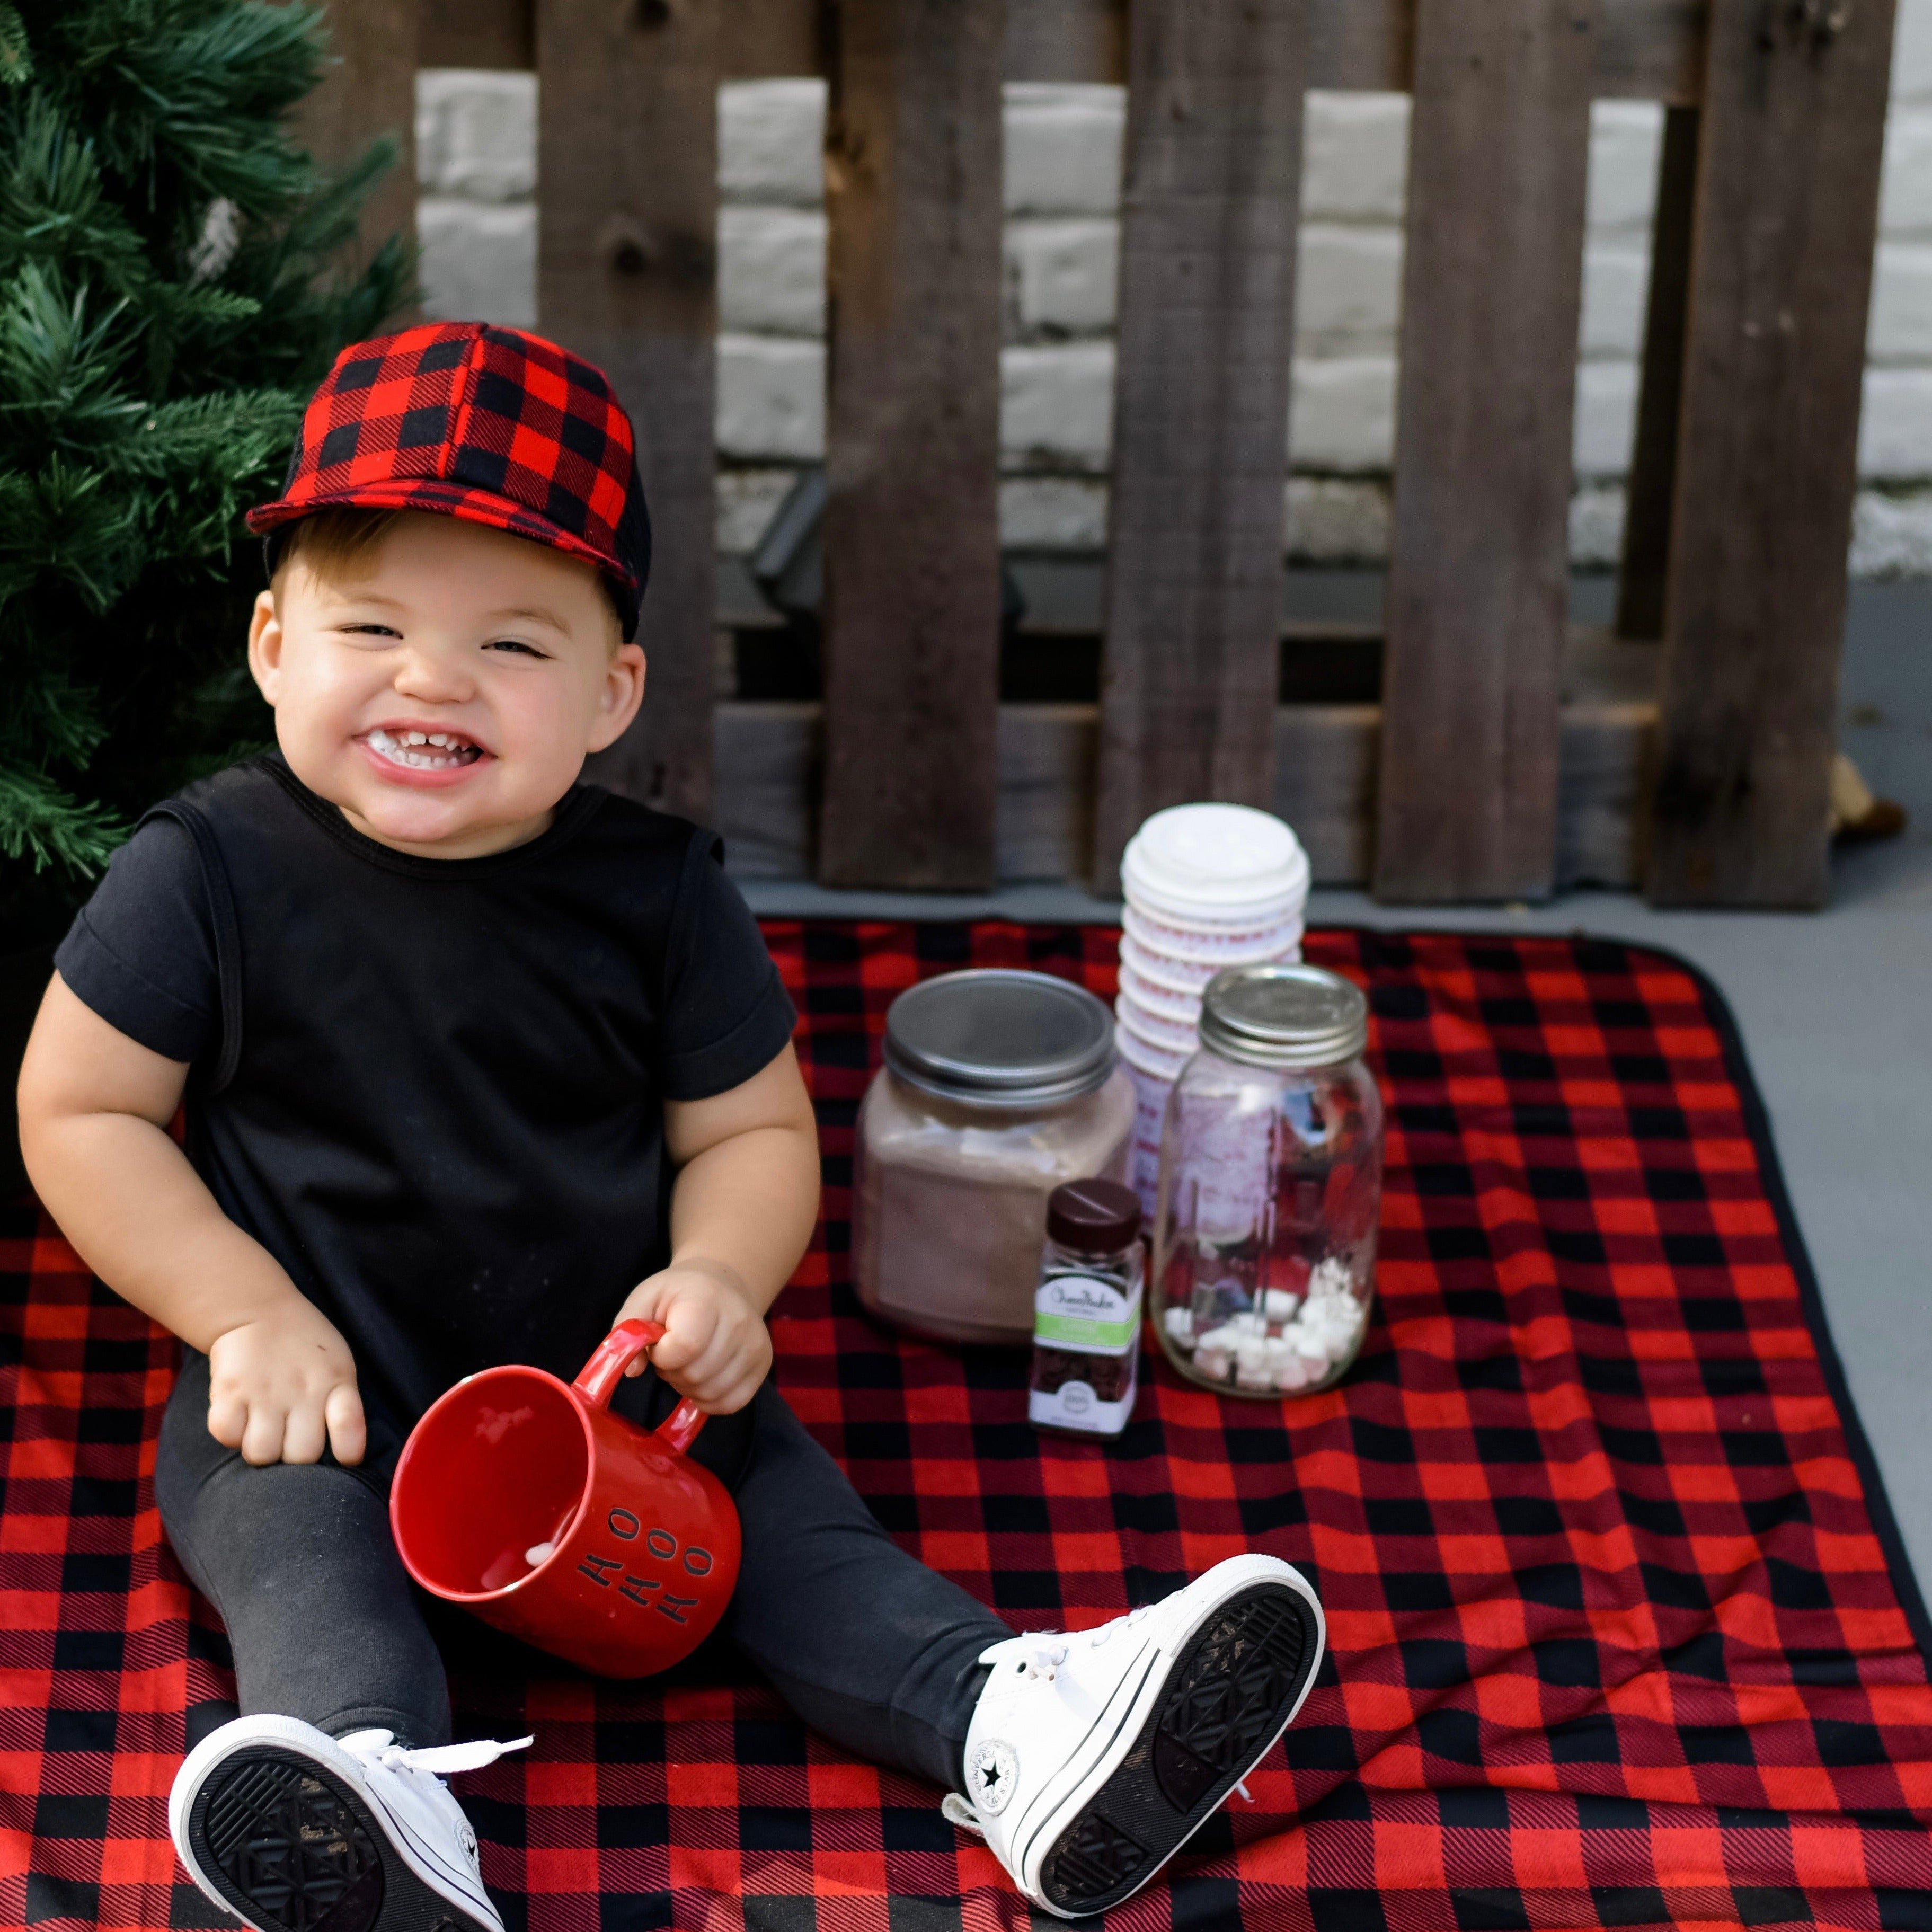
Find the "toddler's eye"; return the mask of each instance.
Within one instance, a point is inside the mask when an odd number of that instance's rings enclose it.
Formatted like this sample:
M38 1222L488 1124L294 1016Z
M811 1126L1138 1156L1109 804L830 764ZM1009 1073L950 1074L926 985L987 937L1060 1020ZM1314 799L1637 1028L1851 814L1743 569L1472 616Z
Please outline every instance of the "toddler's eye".
M484 647L490 650L526 655L538 659L544 659L548 655L520 640L509 639L500 639L493 640Z
M385 638L400 638L400 632L391 627L376 623L362 623L346 626L342 628L348 634L361 634Z

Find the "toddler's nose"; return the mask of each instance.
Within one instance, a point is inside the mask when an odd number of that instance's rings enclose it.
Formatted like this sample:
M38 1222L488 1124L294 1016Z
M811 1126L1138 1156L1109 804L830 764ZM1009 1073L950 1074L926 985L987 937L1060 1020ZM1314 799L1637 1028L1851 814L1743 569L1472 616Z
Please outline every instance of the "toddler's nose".
M452 703L465 701L474 695L474 682L460 658L430 651L413 650L404 652L396 670L394 687L398 694L428 702Z

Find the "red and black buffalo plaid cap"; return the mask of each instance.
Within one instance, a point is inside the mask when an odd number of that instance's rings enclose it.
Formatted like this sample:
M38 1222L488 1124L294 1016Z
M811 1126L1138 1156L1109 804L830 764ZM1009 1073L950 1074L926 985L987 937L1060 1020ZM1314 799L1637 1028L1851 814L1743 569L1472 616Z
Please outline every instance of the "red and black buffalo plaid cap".
M417 326L344 348L306 408L281 497L248 512L248 527L268 537L272 566L275 530L322 508L342 506L424 511L468 520L542 542L595 566L609 584L620 608L626 640L633 638L651 556L650 524L636 464L634 428L602 370L556 345L526 331L481 323L437 322Z

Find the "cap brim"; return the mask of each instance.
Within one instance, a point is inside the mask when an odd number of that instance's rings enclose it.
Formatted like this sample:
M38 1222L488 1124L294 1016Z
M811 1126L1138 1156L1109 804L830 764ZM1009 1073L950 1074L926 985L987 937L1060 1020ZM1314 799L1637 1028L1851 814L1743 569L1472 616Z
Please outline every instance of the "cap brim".
M292 499L286 498L251 508L244 519L250 532L265 537L320 511L339 508L417 511L470 522L555 548L596 568L622 597L626 641L635 634L638 597L636 581L614 558L521 504L494 493L468 485L425 479L394 479Z

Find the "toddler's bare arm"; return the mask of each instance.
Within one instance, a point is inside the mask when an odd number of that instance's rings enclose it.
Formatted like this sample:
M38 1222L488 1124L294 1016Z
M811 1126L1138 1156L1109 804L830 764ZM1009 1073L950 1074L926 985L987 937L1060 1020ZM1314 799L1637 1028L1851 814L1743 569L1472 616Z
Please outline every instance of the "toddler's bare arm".
M95 1014L56 976L45 995L24 1061L18 1088L22 1148L34 1186L80 1256L116 1292L211 1358L210 1432L254 1463L315 1462L328 1440L343 1463L360 1462L366 1438L352 1358L342 1337L260 1244L230 1221L166 1130L179 1105L188 1069L138 1044Z
M764 1316L803 1254L818 1213L819 1165L815 1121L793 1049L788 1044L772 1062L740 1087L704 1100L666 1104L667 1152L679 1168L670 1207L671 1264L633 1291L620 1313L664 1322L668 1331L651 1357L668 1380L712 1413L731 1413L750 1400L770 1367L772 1352Z

